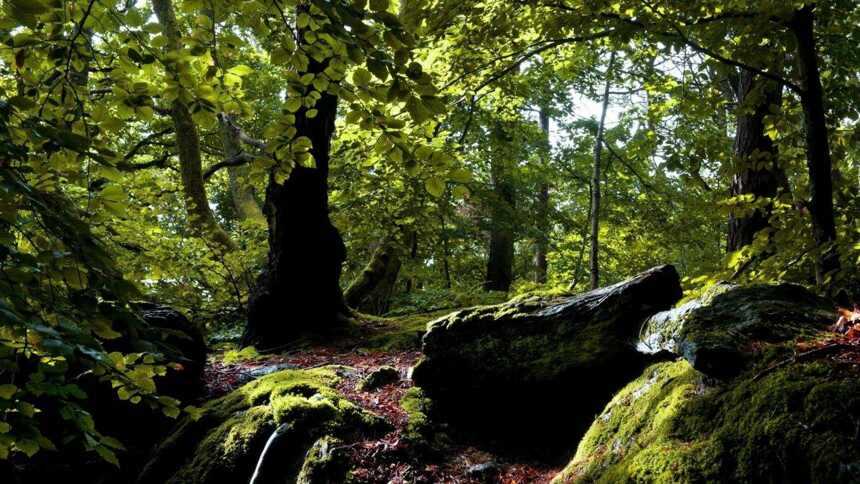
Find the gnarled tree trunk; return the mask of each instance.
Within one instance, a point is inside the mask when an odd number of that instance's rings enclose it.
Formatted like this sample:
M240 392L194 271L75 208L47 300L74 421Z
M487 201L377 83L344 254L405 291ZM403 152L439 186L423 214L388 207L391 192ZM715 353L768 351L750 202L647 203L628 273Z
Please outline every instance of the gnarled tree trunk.
M779 167L776 148L772 141L765 133L764 119L771 111L772 105L780 106L782 87L774 82L764 80L748 70L741 69L734 87L734 96L737 102L737 121L733 152L736 165L733 174L730 190L730 196L752 195L756 198L762 197L771 198L776 196L780 188L786 186L787 180L784 171ZM752 243L757 232L768 227L771 208L770 204L765 209L756 211L746 216L729 215L727 251L732 252ZM750 100L755 100L755 104L751 104Z
M267 188L264 210L269 228L269 252L267 265L249 299L248 320L241 342L243 346L254 345L263 350L284 345L309 332L319 333L343 324L350 313L344 302L340 282L342 264L346 257L346 248L340 235L329 219L328 181L331 141L334 132L338 98L325 92L313 108L318 111L315 117L307 117L307 108L303 107L296 113L296 137L307 136L312 142L311 153L317 166L313 168L296 165L284 184L279 184L272 172ZM307 72L315 74L322 73L326 65L311 59Z

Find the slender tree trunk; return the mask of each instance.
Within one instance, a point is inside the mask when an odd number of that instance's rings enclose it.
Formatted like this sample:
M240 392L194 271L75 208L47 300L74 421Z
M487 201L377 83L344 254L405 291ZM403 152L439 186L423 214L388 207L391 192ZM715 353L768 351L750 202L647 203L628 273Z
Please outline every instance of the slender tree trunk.
M612 51L607 68L604 90L602 100L602 108L595 141L592 178L591 209L590 217L591 221L590 246L590 255L591 289L599 288L599 227L601 192L600 182L601 172L601 159L605 128L605 122L609 101L609 95L611 84L611 72L614 66L616 53Z
M516 203L514 189L510 179L510 173L506 166L506 160L494 159L491 162L491 178L494 196L492 201L491 214L490 240L485 281L483 286L486 291L509 291L513 279L514 236L513 225L513 211ZM502 126L496 126L496 136L501 140L508 140L509 136L503 132Z
M548 269L547 256L549 241L549 184L543 179L538 186L537 205L537 227L539 234L536 242L535 265L535 282L541 284L546 283ZM540 125L546 139L548 152L549 154L549 114L542 108L539 114L540 121Z
M761 197L772 198L776 196L780 188L786 186L787 180L784 171L779 167L777 150L773 142L765 133L764 118L771 113L771 105L780 106L782 87L774 82L764 80L748 70L740 70L735 88L737 121L733 152L735 165L730 189L730 196L751 195L756 199ZM769 227L769 220L772 204L745 216L730 214L728 222L727 252L733 252L752 243L757 232ZM750 105L749 99L757 99L756 104Z
M342 264L346 257L346 248L340 235L329 219L328 186L331 140L334 133L338 99L329 93L324 93L313 108L318 111L315 117L307 117L307 108L303 107L296 113L296 137L307 136L312 142L311 154L315 161L315 168L296 165L283 185L277 182L274 172L270 173L264 209L269 228L269 250L268 263L249 299L248 320L242 340L242 346L254 345L262 349L278 347L289 343L306 333L321 333L342 325L351 314L344 301L340 283ZM306 73L317 74L323 72L327 65L311 58Z
M227 168L230 192L236 216L240 221L253 220L263 220L264 216L257 200L255 190L249 179L249 168L245 165L240 166L231 166ZM220 114L219 119L223 150L225 159L231 159L240 155L243 151L239 132L227 114Z
M409 259L412 266L412 270L414 271L414 267L418 257L418 235L417 231L413 230L410 234L410 250ZM415 285L414 276L410 276L406 281L405 292L407 293L411 293Z
M351 307L365 313L381 315L389 311L390 301L401 266L401 254L396 242L388 238L383 240L373 253L369 262L358 277L351 283L344 295L347 304Z
M199 235L211 240L224 250L232 250L236 247L229 235L218 224L210 208L202 175L200 141L197 127L186 104L180 94L173 102L171 108L171 116L174 124L186 212L192 229ZM153 9L161 25L164 34L168 41L166 49L170 51L178 51L181 47L181 34L174 10L172 0L152 0ZM168 67L177 78L181 66L169 65Z
M816 279L819 286L823 286L827 281L827 277L840 268L839 258L834 246L836 239L832 181L832 166L824 106L824 98L819 69L814 30L814 20L813 5L796 11L790 26L797 43L796 54L799 74L804 91L800 98L804 114L807 162L810 181L810 192L811 198L809 207L812 221L813 237L819 251L816 269Z

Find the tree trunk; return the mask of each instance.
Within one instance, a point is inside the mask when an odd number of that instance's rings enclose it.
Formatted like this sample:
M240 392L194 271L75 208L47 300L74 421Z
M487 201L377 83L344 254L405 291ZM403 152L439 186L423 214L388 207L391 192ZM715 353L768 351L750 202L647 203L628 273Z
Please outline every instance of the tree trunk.
M764 118L769 114L771 105L780 106L782 87L774 82L764 80L748 70L741 70L738 76L734 96L737 103L736 111L737 117L736 132L733 149L735 165L730 189L730 196L751 195L756 199L760 197L771 198L776 196L779 189L787 184L786 175L779 165L777 157L777 150L772 141L765 133ZM727 251L732 252L752 243L757 232L768 227L772 203L766 207L745 216L729 215L728 228Z
M539 284L546 283L548 269L547 256L549 241L549 184L543 179L538 186L537 207L537 228L539 233L536 242L535 265L535 282ZM549 117L546 111L542 109L539 114L540 120L540 125L546 139L548 154L549 152Z
M797 43L796 55L803 93L801 99L804 117L807 162L810 181L810 192L811 198L809 206L812 221L813 237L819 251L816 267L816 279L819 286L823 286L827 281L828 276L840 268L839 258L834 246L836 239L832 182L832 166L824 106L823 90L820 76L814 31L814 20L813 5L796 11L790 26Z
M200 140L197 127L186 104L180 95L173 102L171 108L171 116L174 124L186 212L192 229L199 235L213 241L222 250L235 250L235 244L227 233L218 224L210 208L202 174ZM152 5L157 18L168 41L166 48L169 52L181 50L181 35L171 0L153 0ZM178 66L167 64L174 76L178 77Z
M267 265L249 299L248 320L242 339L242 346L256 345L261 349L283 346L308 333L319 333L343 325L350 313L344 302L340 282L342 264L346 257L346 249L340 234L329 220L328 185L331 139L334 133L338 98L328 93L324 93L313 108L318 111L315 117L307 118L307 108L303 107L296 113L296 137L307 136L312 142L311 154L315 160L316 168L295 165L285 183L280 184L276 181L274 173L270 173L264 209L269 228L269 253ZM322 73L327 65L311 59L306 73Z
M509 172L505 166L505 160L493 159L491 163L491 174L494 196L492 201L491 214L490 240L485 282L483 286L486 291L509 291L513 279L514 233L512 223L513 210L515 206L515 195ZM496 126L496 135L501 139L508 139L501 126Z
M391 240L383 240L373 253L370 261L359 276L351 283L344 295L347 305L362 312L370 314L381 315L389 311L391 295L392 295L402 262L400 252L395 241Z
M591 211L590 216L591 222L590 245L590 279L591 289L599 288L599 226L601 193L600 188L601 159L605 127L605 121L609 100L609 95L611 84L611 72L613 68L616 54L612 51L607 68L604 90L602 100L602 108L595 141L592 180L591 203Z
M418 234L416 230L414 230L409 234L410 244L410 252L409 257L410 263L412 267L411 270L414 271L414 267L418 257ZM415 285L414 276L410 275L406 280L405 291L407 293L411 293Z
M264 216L256 198L255 190L249 179L249 168L245 165L240 166L231 166L227 168L230 192L234 209L237 219L241 221L252 220L262 220ZM224 155L225 160L234 159L243 153L239 131L227 114L220 114L219 119Z

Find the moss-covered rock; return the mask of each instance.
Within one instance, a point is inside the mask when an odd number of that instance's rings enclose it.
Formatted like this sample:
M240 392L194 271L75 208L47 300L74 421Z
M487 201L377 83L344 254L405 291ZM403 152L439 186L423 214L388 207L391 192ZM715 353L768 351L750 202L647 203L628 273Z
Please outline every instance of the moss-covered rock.
M394 383L400 380L400 374L398 370L391 366L383 366L374 370L359 382L356 389L359 391L372 391L389 384Z
M721 283L707 290L703 295L676 308L656 314L647 320L641 331L639 349L646 352L668 351L684 357L698 370L715 377L730 378L741 372L750 362L750 350L754 344L763 342L772 343L814 334L833 322L833 303L813 294L801 286L792 284L764 284L741 286Z
M294 480L302 467L305 455L314 442L323 435L348 436L360 432L382 431L386 425L379 418L365 412L347 400L333 387L340 377L338 373L350 370L342 367L324 367L310 370L285 370L265 376L205 405L205 412L199 420L184 418L158 448L140 476L139 483L219 484L224 483L248 482L256 471L265 470L265 477L255 481L261 483L276 479L280 482ZM276 460L267 461L258 466L259 457L277 428L279 437Z
M425 441L431 436L431 424L429 416L431 410L432 402L419 387L411 387L400 400L400 405L406 412L408 416L407 425L404 434L407 438L413 441Z
M342 441L334 437L327 435L318 439L307 453L301 470L295 484L326 484L346 481L349 468L349 459Z
M755 371L749 371L729 383L717 383L696 370L685 359L653 365L615 396L592 425L580 443L574 459L553 482L798 482L860 482L860 382L857 369L841 367L826 361L796 363L780 367L758 379Z
M584 432L594 415L616 391L646 366L646 357L634 349L640 326L644 319L658 311L671 307L681 296L679 277L673 266L660 266L616 285L574 296L553 298L524 297L502 304L459 311L431 323L423 340L424 357L413 370L413 379L433 400L436 413L466 429L517 444L539 452L571 444L564 437ZM545 428L554 428L558 432L546 433Z

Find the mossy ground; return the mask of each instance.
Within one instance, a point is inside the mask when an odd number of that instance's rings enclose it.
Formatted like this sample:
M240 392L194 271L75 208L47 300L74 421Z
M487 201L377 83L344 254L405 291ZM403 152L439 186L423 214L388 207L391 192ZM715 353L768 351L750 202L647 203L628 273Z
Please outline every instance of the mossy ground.
M315 369L297 370L284 370L258 379L206 404L204 416L198 421L185 420L161 446L145 471L143 482L198 483L222 483L247 481L268 438L278 424L286 423L290 425L292 443L288 453L279 456L284 462L284 475L297 475L304 455L316 438L325 435L343 435L358 431L371 431L382 427L378 418L366 412L342 396L334 387L343 372L351 371L345 367L330 366Z
M857 430L860 426L860 384L858 371L826 360L794 363L780 367L756 379L757 372L751 371L728 383L710 382L684 360L653 365L615 396L582 439L574 459L553 482L860 482L860 449Z

